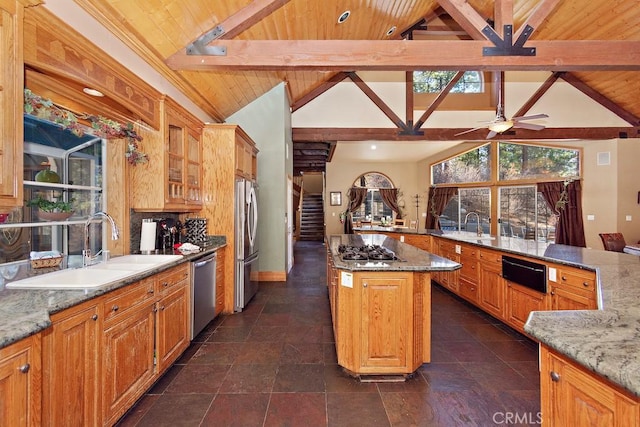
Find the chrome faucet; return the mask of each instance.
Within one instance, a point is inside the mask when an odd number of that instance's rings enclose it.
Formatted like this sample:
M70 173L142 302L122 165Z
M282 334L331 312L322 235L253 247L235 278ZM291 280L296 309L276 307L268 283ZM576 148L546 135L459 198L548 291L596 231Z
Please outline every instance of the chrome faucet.
M118 240L119 236L119 231L114 219L107 213L102 211L98 211L92 215L86 220L84 228L84 248L82 252L82 266L85 267L91 265L100 252L94 256L92 256L89 239L89 227L92 221L96 218L101 217L105 218L109 221L111 226L111 230L112 240Z
M476 216L477 220L477 228L476 232L478 237L481 237L483 233L480 222L480 217L478 213L473 211L468 213L467 213L464 220L465 228L466 230L466 224L467 226L469 216L473 214L474 215Z

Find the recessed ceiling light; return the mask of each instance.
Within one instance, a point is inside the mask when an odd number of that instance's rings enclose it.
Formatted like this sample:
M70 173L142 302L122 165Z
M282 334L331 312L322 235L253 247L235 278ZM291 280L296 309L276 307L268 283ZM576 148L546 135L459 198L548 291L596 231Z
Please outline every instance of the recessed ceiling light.
M395 32L397 28L396 26L393 26L389 28L386 33L386 36L390 36L391 35Z
M377 148L378 147L374 144L370 146L372 147L371 148L372 150L376 150Z
M104 95L103 93L95 89L85 87L83 90L83 92L91 96L99 97L103 97Z
M346 10L340 15L337 21L340 24L345 22L349 17L351 12L348 10Z

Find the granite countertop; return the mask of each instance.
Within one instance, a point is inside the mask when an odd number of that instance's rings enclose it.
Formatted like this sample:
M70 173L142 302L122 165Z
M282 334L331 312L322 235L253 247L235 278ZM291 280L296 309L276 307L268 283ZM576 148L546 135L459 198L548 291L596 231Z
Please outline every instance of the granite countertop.
M432 230L418 232L411 230L419 234L426 234L460 241L505 252L563 264L596 272L599 310L542 311L532 312L524 328L528 334L552 349L627 390L635 396L640 396L640 309L640 257L634 255L505 237L477 239L472 236ZM405 233L401 228L396 232ZM387 228L386 232L395 232Z
M95 289L57 290L35 289L31 290L23 289L4 289L0 291L0 348L39 332L51 326L50 315L97 297L106 293L166 270L182 263L194 261L215 251L226 245L226 240L224 236L213 236L199 252L186 255L181 259L163 265L152 271L137 273L121 281Z
M423 272L434 271L450 271L462 268L460 264L439 256L435 255L381 234L369 234L363 235L349 234L332 235L327 238L336 268L353 271L419 271ZM338 252L338 248L340 244L353 246L374 245L379 245L393 252L399 260L392 261L357 261L349 260L343 261Z

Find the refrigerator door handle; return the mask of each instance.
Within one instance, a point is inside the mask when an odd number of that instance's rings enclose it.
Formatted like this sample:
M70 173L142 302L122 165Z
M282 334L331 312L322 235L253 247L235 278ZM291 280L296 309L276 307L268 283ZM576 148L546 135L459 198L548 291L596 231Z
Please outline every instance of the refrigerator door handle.
M250 186L249 197L247 198L248 208L248 217L247 223L250 246L253 248L257 232L258 213L257 204L257 197L254 186L252 185Z

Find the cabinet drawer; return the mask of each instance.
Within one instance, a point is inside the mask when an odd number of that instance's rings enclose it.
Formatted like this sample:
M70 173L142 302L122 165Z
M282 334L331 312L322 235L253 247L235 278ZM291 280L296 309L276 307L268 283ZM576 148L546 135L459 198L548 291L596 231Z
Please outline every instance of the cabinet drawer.
M153 299L155 291L154 286L155 280L151 277L142 280L123 289L115 292L114 296L109 296L102 302L105 322L107 322L121 317L133 308L148 301Z
M502 257L501 253L493 251L480 250L479 253L480 261L483 263L491 263L500 264L500 269L501 267Z
M479 299L478 296L478 286L474 283L468 281L464 279L460 279L459 284L459 292L462 297L472 302L477 303Z
M172 269L164 272L157 275L157 286L158 292L165 292L171 290L175 287L183 284L188 280L189 276L189 264L185 263L183 265L175 267Z
M569 269L564 268L559 271L558 283L578 289L594 292L596 291L595 282L595 273L586 271Z

